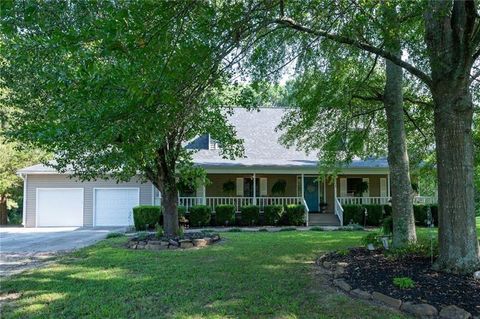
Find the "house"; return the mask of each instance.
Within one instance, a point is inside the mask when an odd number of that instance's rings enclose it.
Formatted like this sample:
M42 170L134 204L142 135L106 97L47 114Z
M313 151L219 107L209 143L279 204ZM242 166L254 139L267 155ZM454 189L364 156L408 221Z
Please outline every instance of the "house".
M238 136L244 140L245 157L232 160L223 159L219 154L219 145L207 135L201 136L189 143L186 147L197 151L194 155L194 163L202 167L206 170L209 183L193 190L182 190L179 202L187 208L197 204L210 205L214 211L216 206L222 204L233 204L239 209L242 205L257 204L261 209L267 204L304 204L307 223L311 225L339 225L343 224L342 205L349 204L387 204L390 199L390 182L388 165L386 159L356 160L340 169L340 172L332 182L318 177L318 162L315 154L308 154L282 145L279 141L281 134L276 128L286 110L278 108L264 108L259 111L250 112L243 109L236 109L233 115L229 117L230 123L235 126ZM81 182L68 177L68 173L60 173L49 167L40 164L22 169L17 173L24 179L24 217L23 224L27 227L58 226L124 226L133 224L132 207L139 205L161 204L161 196L150 182L141 182L140 177L134 177L128 182L118 184L113 180L100 180Z

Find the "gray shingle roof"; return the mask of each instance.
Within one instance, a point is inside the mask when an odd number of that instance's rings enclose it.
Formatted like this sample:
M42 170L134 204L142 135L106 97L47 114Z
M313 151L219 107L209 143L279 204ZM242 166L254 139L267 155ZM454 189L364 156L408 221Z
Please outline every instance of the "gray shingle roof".
M317 154L310 154L291 148L287 148L278 141L283 132L275 130L280 122L282 117L288 110L280 108L261 108L260 110L248 111L242 108L236 108L232 116L229 117L229 122L236 127L238 137L244 140L245 158L240 158L233 160L223 159L218 150L208 150L208 137L205 135L187 144L187 148L200 148L193 156L194 162L198 165L207 168L262 167L283 168L314 168L318 165ZM345 167L352 168L388 168L388 164L385 158L380 159L354 160ZM55 170L42 164L38 164L19 170L18 173L46 173L55 172Z

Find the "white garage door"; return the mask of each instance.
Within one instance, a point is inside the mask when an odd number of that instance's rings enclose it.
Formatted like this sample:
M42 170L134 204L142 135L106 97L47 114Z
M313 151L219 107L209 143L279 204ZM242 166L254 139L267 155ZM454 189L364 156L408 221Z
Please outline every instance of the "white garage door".
M55 189L37 188L37 226L83 226L83 203L84 205L83 189L73 188L60 189L56 188Z
M95 203L95 226L124 226L133 225L133 215L132 208L139 205L139 188L118 188L114 189L94 189Z

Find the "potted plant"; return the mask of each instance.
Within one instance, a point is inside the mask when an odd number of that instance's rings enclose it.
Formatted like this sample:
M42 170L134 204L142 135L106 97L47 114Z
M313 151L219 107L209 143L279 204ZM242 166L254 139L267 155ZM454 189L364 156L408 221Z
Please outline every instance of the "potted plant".
M223 191L226 195L231 196L235 195L234 194L235 188L235 182L233 180L229 180L223 184Z
M271 190L273 195L278 195L282 196L285 195L287 182L283 179L278 179L273 185Z
M355 191L356 196L361 197L364 193L368 191L369 187L368 183L365 181L361 181L363 182L358 183L356 189L356 193Z

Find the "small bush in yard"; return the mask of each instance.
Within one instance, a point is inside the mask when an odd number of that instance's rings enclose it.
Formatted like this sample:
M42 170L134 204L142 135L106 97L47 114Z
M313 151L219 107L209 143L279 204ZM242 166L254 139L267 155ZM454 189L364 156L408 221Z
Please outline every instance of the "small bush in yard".
M210 206L204 205L195 205L190 208L189 220L190 224L190 225L196 227L200 227L208 225L210 221L211 217L211 210Z
M383 234L387 235L391 235L393 232L393 220L392 216L388 216L384 218L382 222L382 230Z
M162 224L161 211L161 206L150 206L144 205L142 206L138 206L133 208L133 216L135 228L137 230L146 230L146 224L152 227L158 223Z
M235 215L236 209L234 205L219 205L215 207L215 212L216 224L219 226L223 226L234 225L235 221Z
M241 207L241 221L242 225L247 226L251 226L258 225L259 221L260 213L259 206L253 205L247 205L249 206L245 206Z
M362 237L361 241L363 245L368 246L369 244L373 244L374 246L378 246L379 244L379 240L378 238L379 234L375 232L371 232L369 233L363 237Z
M393 284L398 287L402 289L407 289L415 287L415 283L411 278L407 277L397 277L393 278Z
M264 214L265 224L268 225L274 226L279 224L283 214L284 214L284 206L282 205L268 205L264 207Z
M303 205L299 205L291 204L293 205L288 205L286 206L286 210L284 216L284 221L285 225L294 226L300 226L304 224L305 222L305 206Z
M155 231L156 231L155 235L157 239L159 239L163 237L164 237L164 230L162 226L161 225L157 223L155 226Z
M108 239L113 238L124 237L125 235L126 234L116 232L112 232L112 233L107 234L106 238Z

